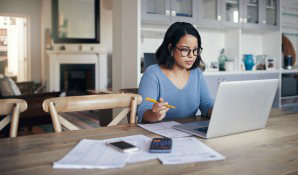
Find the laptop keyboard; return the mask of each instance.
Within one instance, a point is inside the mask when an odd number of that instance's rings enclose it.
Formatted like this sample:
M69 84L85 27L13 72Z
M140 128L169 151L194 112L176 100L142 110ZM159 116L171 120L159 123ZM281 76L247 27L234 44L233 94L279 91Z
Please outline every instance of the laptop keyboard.
M195 130L203 133L207 133L208 129L208 127L204 127L200 128L193 129Z

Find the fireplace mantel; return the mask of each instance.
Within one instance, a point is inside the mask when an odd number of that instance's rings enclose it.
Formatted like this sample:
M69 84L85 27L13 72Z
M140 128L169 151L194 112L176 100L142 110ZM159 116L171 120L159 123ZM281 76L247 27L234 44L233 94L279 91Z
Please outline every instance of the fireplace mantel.
M46 51L49 56L49 76L50 74L49 85L50 91L60 91L60 64L95 64L95 85L96 91L107 90L108 79L107 74L107 54L105 50L83 51L77 51L66 50L62 51Z

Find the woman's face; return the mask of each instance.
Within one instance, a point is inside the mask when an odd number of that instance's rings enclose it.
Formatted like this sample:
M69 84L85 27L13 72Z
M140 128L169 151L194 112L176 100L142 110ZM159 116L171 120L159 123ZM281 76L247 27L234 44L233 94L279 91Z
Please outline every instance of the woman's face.
M198 53L199 55L198 41L196 37L192 35L187 34L183 36L176 45L176 46L173 50L174 66L175 66L181 69L190 69L195 61L197 57Z

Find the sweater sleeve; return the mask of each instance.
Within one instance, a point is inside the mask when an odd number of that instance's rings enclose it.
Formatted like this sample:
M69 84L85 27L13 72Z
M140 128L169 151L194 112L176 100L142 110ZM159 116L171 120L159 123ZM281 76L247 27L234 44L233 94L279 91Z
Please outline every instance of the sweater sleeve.
M140 82L138 91L139 95L141 95L143 100L141 104L138 107L137 111L138 121L139 123L143 121L142 120L144 114L147 110L152 109L152 103L145 100L146 98L147 97L155 99L159 99L159 87L157 77L155 77L152 71L145 71L144 75L142 77L141 82Z
M207 116L208 110L212 108L213 108L214 102L214 101L210 96L209 92L205 78L201 72L200 77L200 82L199 80L200 86L200 104L199 108L203 116Z

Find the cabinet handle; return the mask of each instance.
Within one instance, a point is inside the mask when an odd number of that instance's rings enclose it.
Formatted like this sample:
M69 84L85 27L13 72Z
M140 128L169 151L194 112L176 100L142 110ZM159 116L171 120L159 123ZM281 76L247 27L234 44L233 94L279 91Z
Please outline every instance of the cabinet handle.
M244 23L247 23L247 18L244 18Z
M174 11L172 11L172 16L176 16L176 12Z
M220 21L221 21L221 16L217 16L217 20Z
M170 14L170 10L166 10L166 15L169 16Z

